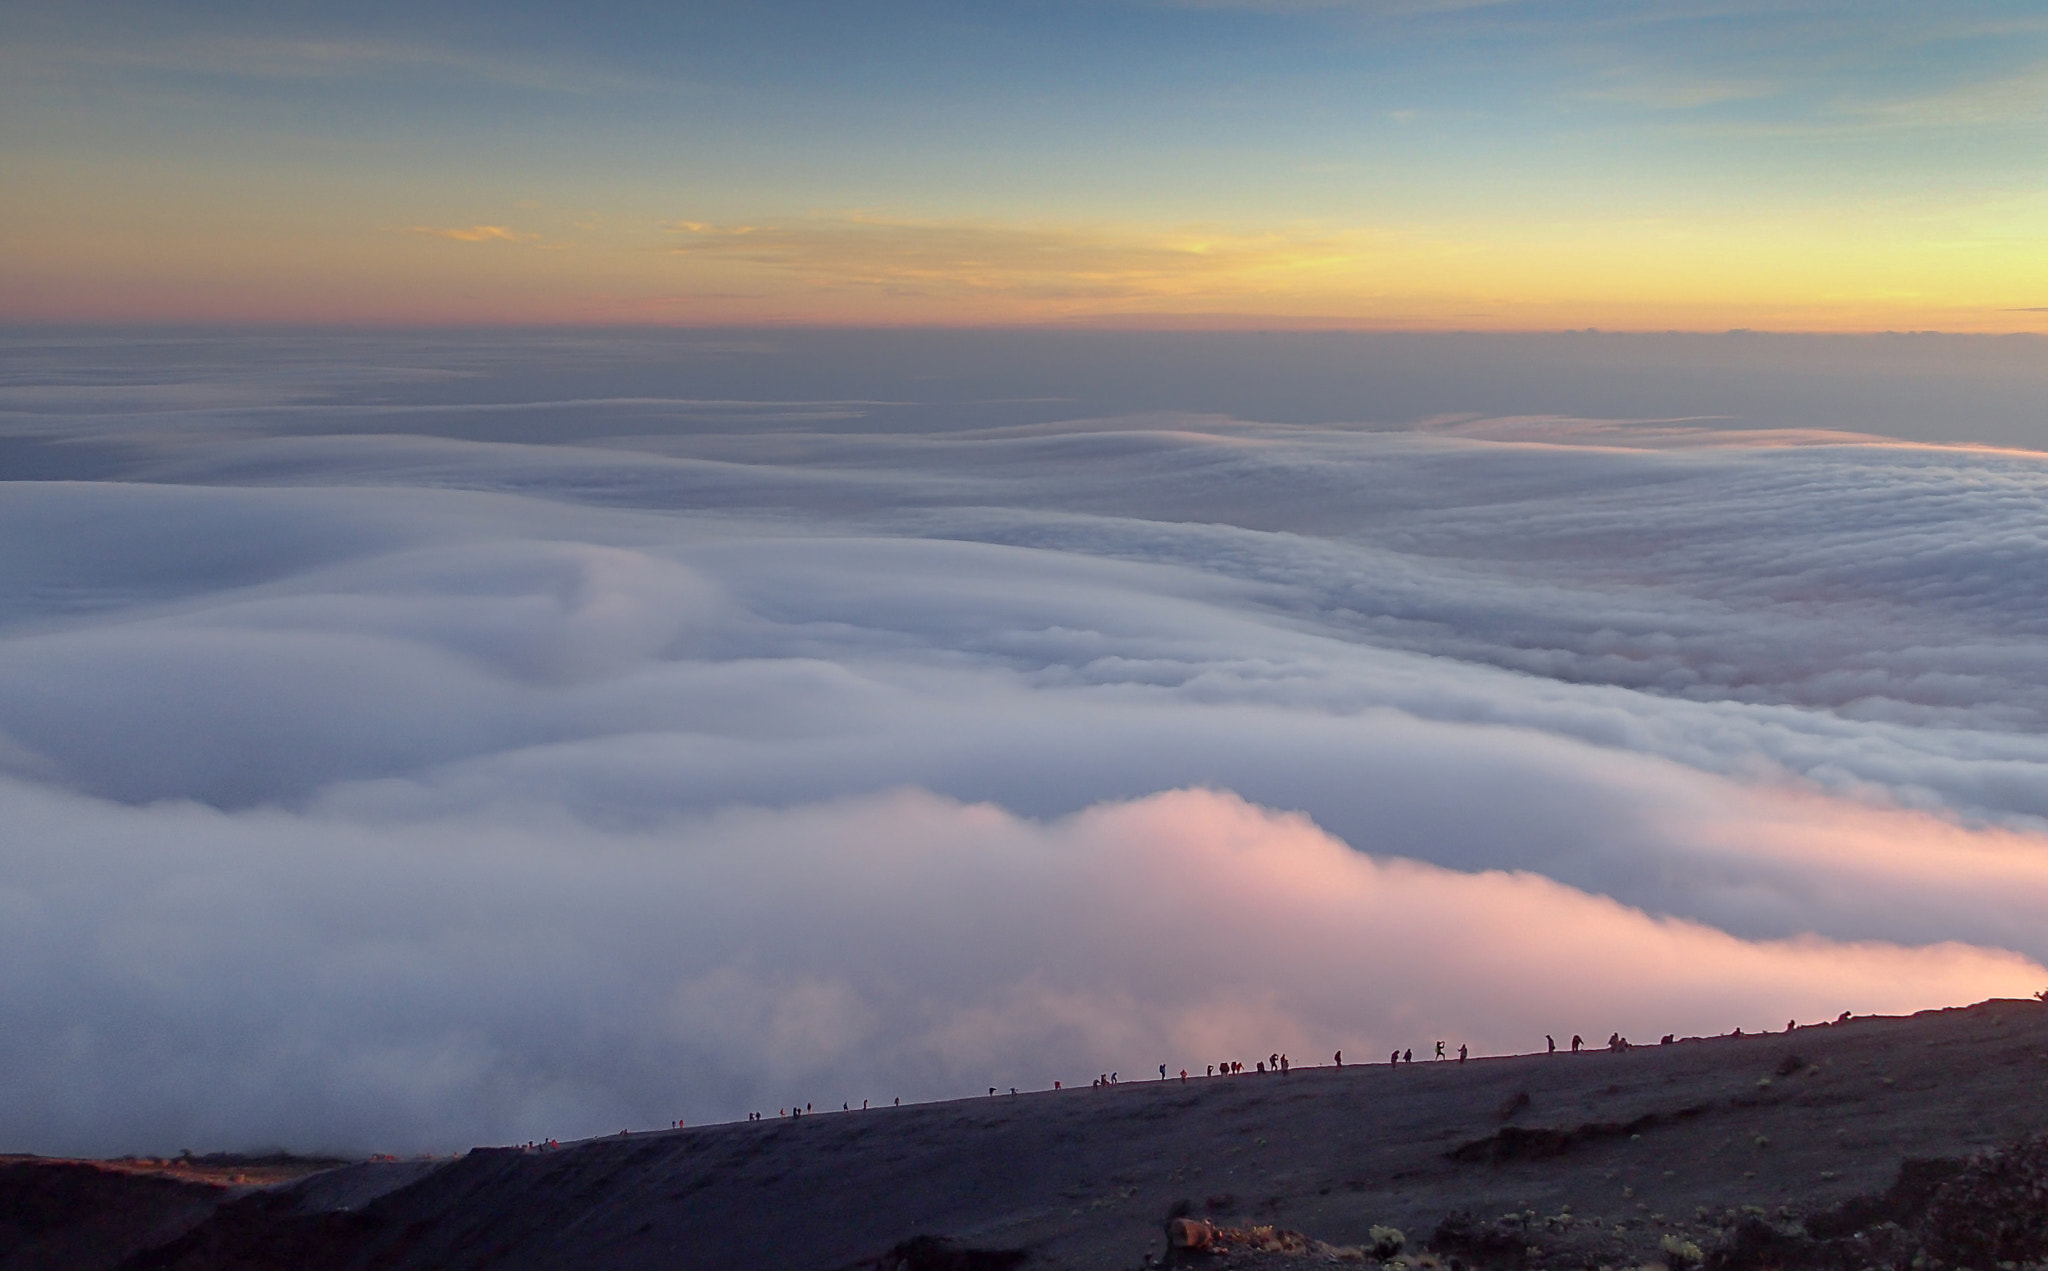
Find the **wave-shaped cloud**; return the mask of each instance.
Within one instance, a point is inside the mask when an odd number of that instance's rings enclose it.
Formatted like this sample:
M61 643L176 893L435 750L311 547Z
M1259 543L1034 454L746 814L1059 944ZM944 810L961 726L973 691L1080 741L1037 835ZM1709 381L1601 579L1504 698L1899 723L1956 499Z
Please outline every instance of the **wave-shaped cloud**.
M518 416L517 435L411 435L370 374L295 348L290 376L213 367L152 417L150 389L23 385L0 428L47 447L92 446L107 480L12 482L0 504L0 962L0 1063L26 1094L0 1114L0 1136L41 1150L147 1150L281 1138L300 1146L416 1147L704 1118L806 1100L912 1097L1270 1053L1375 1052L1451 1034L1481 1049L1527 1048L1547 1033L1711 1031L2038 989L2048 951L2048 645L2048 461L2030 453L1662 424L1497 419L1411 430L1294 427L1188 414L990 426L992 406L923 432L858 424L859 402L657 392L593 399L581 382L509 402L450 374L394 373L442 422Z

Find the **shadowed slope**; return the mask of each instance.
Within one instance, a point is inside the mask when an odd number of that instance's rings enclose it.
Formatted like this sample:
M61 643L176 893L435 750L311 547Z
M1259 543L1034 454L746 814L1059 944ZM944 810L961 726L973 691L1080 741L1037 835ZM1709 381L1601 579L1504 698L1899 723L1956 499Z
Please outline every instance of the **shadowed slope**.
M1280 1223L1334 1244L1371 1244L1374 1224L1402 1227L1420 1241L1451 1211L1571 1213L1581 1237L1612 1257L1653 1258L1667 1235L1711 1248L1729 1243L1743 1213L1811 1214L1890 1189L1906 1159L1960 1156L2048 1125L2038 1091L2048 1075L2048 1009L2035 1002L1999 1001L1900 1019L1869 1018L1785 1034L1707 1039L1627 1051L1295 1070L1289 1074L1143 1083L622 1136L541 1153L483 1148L355 1211L306 1214L290 1190L232 1204L178 1242L130 1264L139 1268L819 1268L855 1266L918 1234L951 1237L972 1248L1029 1250L1033 1266L1134 1267L1162 1249L1161 1224L1174 1209L1247 1223ZM1543 1151L1499 1151L1509 1141Z

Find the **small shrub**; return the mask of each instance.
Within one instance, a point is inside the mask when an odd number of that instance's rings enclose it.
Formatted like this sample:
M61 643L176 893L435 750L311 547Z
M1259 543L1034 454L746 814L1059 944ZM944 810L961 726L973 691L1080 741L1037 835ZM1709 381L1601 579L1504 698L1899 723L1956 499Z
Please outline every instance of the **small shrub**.
M1393 1257L1401 1251L1405 1243L1405 1234L1398 1229L1390 1226L1374 1225L1369 1232L1374 1256L1384 1261Z
M1662 1237L1661 1246L1673 1269L1697 1265L1704 1260L1704 1254L1698 1245L1675 1234L1667 1234Z

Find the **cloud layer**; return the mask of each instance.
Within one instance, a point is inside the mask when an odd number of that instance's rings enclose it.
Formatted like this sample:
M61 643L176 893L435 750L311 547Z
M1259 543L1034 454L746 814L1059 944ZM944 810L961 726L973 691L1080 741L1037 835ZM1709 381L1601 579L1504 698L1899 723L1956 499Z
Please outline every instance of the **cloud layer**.
M1658 919L1528 873L1465 873L1363 856L1308 823L1202 790L1162 794L1042 824L908 790L779 812L741 809L635 831L606 830L533 803L397 824L184 806L126 809L8 782L0 802L22 845L10 854L4 944L10 1023L0 1053L15 1092L10 1138L73 1151L288 1139L389 1150L710 1119L737 1111L1080 1082L1112 1067L1131 1076L1283 1051L1302 1063L1345 1048L1355 1063L1441 1037L1487 1052L1540 1046L1543 1035L1719 1031L2026 990L2041 972L2030 960L1949 943L1921 949L1817 940L1748 942L1693 923Z
M1535 1047L1544 1035L1713 1031L2031 991L2048 981L2048 697L2044 459L2027 452L1917 446L1852 435L1521 418L1390 428L1289 426L1186 413L1014 424L1001 405L953 407L950 427L863 423L861 401L651 393L592 399L574 376L519 385L416 343L361 364L310 351L282 373L253 353L164 385L138 351L119 375L95 354L2 391L8 453L95 466L95 481L15 481L0 501L1 1066L18 1089L0 1136L18 1149L108 1152L259 1143L405 1150L721 1117L803 1101L927 1097L1265 1055L1377 1054L1450 1036L1484 1051Z

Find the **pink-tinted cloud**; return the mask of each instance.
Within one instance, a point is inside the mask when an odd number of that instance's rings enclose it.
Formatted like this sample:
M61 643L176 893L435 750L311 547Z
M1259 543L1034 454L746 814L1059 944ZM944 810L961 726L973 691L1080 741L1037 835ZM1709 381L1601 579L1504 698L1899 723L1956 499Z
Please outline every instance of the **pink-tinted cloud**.
M410 227L410 233L468 243L488 243L492 242L531 243L539 241L540 235L518 231L506 226L490 224L479 224L465 227L436 227L420 226Z
M176 806L130 809L5 781L0 808L14 831L0 903L1 1006L10 1022L0 1055L19 1095L0 1116L8 1142L43 1151L160 1150L187 1141L409 1149L738 1114L775 1100L929 1097L1286 1052L1300 1059L1463 1042L1481 1053L1537 1049L1544 1036L1713 1032L2026 993L2048 978L2029 958L1965 945L1741 939L1691 922L1657 918L1532 874L1458 871L1361 855L1308 822L1205 789L1169 792L1044 823L911 791L779 811L739 809L638 830L605 830L513 802L462 817L396 823Z

